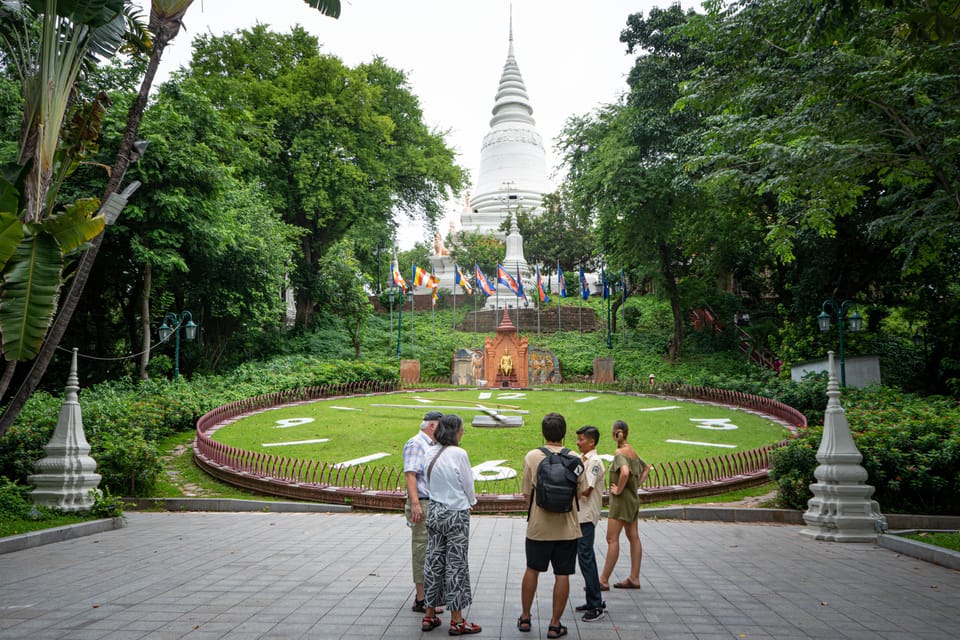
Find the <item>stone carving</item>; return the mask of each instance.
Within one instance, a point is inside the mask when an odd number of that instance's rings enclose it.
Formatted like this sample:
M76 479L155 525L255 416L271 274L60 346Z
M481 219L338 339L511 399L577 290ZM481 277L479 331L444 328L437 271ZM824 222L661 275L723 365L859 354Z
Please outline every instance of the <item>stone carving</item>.
M438 230L434 236L434 255L439 256L446 256L450 255L449 250L445 247L442 236Z
M528 144L539 148L543 148L542 138L535 130L515 128L509 129L502 129L489 132L484 138L482 145L482 149L492 145L497 145L503 143L517 143Z

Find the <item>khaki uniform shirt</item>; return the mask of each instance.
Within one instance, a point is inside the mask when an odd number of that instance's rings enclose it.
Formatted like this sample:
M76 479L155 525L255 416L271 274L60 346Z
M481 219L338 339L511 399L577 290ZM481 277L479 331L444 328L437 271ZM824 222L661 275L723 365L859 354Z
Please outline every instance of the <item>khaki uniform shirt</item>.
M579 523L592 522L595 526L599 521L602 508L602 496L604 488L604 467L603 462L596 450L591 450L585 456L583 478L585 478L586 487L593 488L589 496L579 495Z

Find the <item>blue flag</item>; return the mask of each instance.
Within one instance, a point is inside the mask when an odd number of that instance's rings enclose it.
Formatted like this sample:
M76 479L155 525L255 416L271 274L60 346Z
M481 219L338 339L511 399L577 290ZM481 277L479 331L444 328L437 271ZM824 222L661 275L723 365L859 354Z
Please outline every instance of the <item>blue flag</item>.
M558 260L557 269L558 287L561 298L566 298L567 294L564 275Z
M581 290L581 296L583 300L587 300L589 298L590 292L585 275L584 270L581 264L579 271L579 275Z

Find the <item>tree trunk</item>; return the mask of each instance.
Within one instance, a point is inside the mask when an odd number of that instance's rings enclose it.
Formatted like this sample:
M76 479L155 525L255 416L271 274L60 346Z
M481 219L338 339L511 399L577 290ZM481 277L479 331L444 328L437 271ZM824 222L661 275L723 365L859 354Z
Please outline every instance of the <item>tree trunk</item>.
M660 255L661 269L666 285L674 322L674 333L669 345L668 357L671 362L677 362L682 346L682 320L680 304L679 290L670 259L670 248L664 243L660 243L658 247Z
M0 399L5 394L15 371L17 364L17 360L7 361L1 378L0 379Z
M27 376L0 416L0 438L5 434L41 381L56 349L65 334L82 293L103 240L104 232L91 241L90 248L82 254L69 291L65 297L57 315L48 332L45 341L33 362ZM130 155L148 99L149 93L164 50L172 37L167 29L158 29L153 49L137 98L128 111L126 127L103 197L104 201L118 189L131 160Z
M149 262L144 265L144 279L141 294L141 325L143 338L139 369L139 376L141 380L146 380L150 378L147 369L150 361L151 339L151 333L150 324L151 320L150 309L150 298L152 283L152 268Z

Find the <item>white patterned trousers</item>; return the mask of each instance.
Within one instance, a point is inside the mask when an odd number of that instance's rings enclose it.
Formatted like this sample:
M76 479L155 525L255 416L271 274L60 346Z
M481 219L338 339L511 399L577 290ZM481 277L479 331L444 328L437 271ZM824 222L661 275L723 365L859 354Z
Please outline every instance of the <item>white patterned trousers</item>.
M468 548L470 529L470 510L454 511L439 503L432 502L426 521L428 535L424 573L424 585L426 606L431 607L446 605L449 610L458 611L465 609L472 603L472 597L468 561Z

